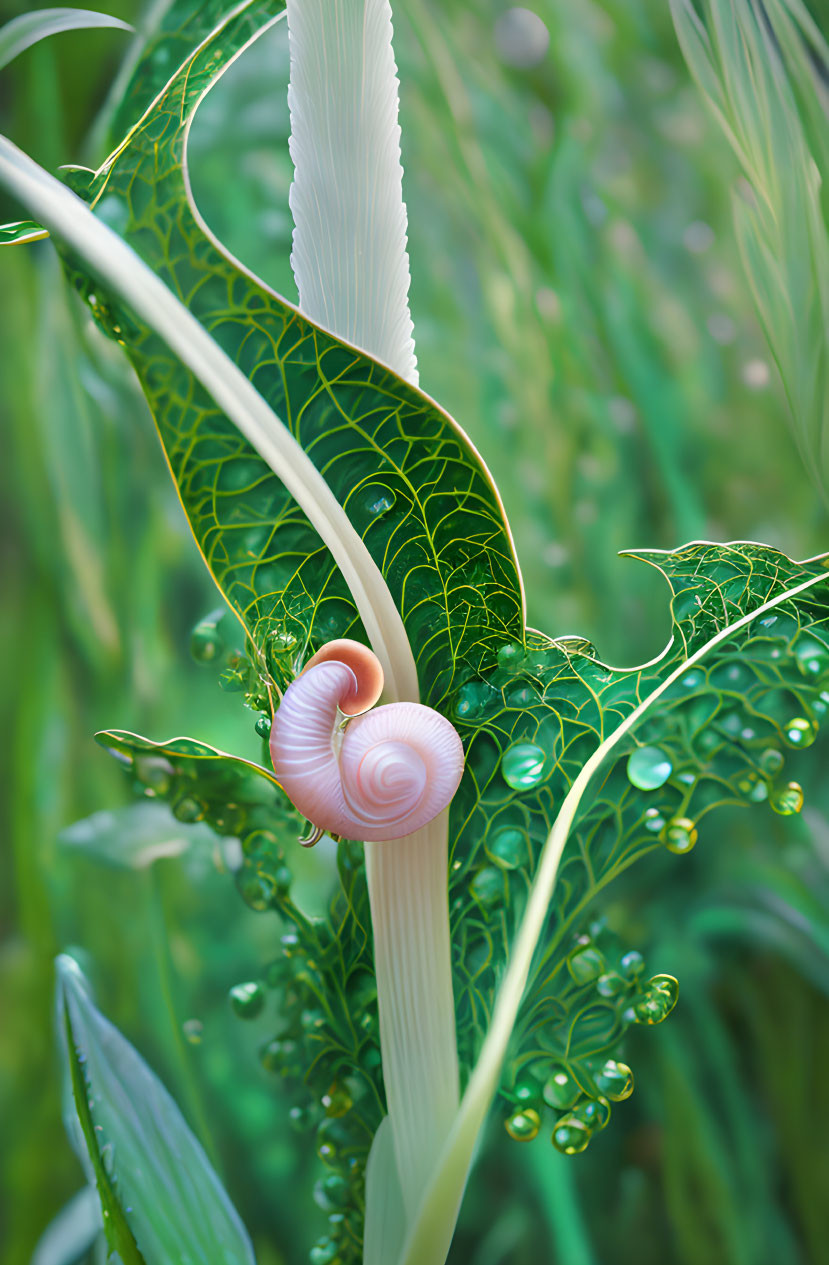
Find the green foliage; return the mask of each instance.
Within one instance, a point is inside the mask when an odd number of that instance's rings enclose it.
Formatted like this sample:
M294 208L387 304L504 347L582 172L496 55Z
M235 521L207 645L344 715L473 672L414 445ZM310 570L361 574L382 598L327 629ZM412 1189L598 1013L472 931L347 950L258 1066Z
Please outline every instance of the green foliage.
M114 17L90 10L64 8L34 10L21 15L0 28L0 70L7 65L29 47L40 40L62 31L103 27L131 30L129 25Z
M437 705L453 687L456 664L463 659L476 670L492 661L499 645L521 634L522 595L510 537L491 479L461 431L433 402L366 357L319 330L219 251L202 229L188 201L185 151L189 121L204 92L235 53L283 13L283 4L251 2L202 39L142 120L82 191L95 210L127 240L184 301L288 425L323 474L382 570L400 610L416 657L423 698ZM243 620L260 655L260 674L284 689L306 651L338 636L362 636L353 603L330 555L273 473L159 340L141 331L92 285L80 279L99 325L125 345L149 400L184 505L205 560L224 595Z
M535 616L542 627L606 627L605 637L635 636L632 605L659 626L660 611L636 576L646 568L616 568L613 547L633 539L674 540L705 531L785 540L790 553L819 547L822 525L773 435L779 409L772 392L746 390L742 366L757 353L747 302L732 270L717 189L722 183L716 148L705 133L659 12L643 4L538 7L553 34L554 73L521 74L499 64L491 37L492 5L475 12L450 2L437 19L423 5L398 5L419 355L425 382L463 418L497 470L520 545ZM570 1005L577 990L565 964L571 936L589 935L619 975L629 943L646 949L648 971L675 971L682 979L682 1002L665 1032L679 1024L698 1074L678 1085L661 1032L643 1034L638 1024L626 1027L638 1092L598 1134L583 1165L553 1154L545 1143L506 1149L499 1123L458 1244L459 1261L493 1250L480 1230L495 1220L493 1190L505 1212L498 1229L517 1265L544 1252L549 1190L565 1188L585 1209L598 1260L644 1264L673 1253L685 1265L711 1258L753 1261L750 1244L775 1242L776 1260L801 1259L794 1243L811 1226L808 1242L819 1253L819 1153L804 1081L779 1071L799 1063L817 1030L819 1005L804 991L803 974L818 978L821 913L807 897L817 891L817 866L792 887L791 839L798 817L780 818L761 806L744 820L708 812L708 796L744 803L737 768L783 791L791 774L761 766L761 751L730 731L743 695L717 693L709 670L692 700L713 710L680 722L690 703L671 702L671 713L641 741L681 753L688 735L698 734L686 763L679 762L663 787L638 794L662 818L688 790L675 775L698 766L710 734L716 739L713 760L704 762L701 845L689 858L671 856L659 833L648 833L650 864L621 875L609 908L622 939L593 924L591 910L576 918L551 957ZM88 945L147 1044L159 1043L154 980L136 989L129 944L114 959L111 946L121 927L137 915L132 893L75 861L76 883L56 872L46 842L71 817L113 800L105 762L89 758L86 734L115 717L163 734L180 722L230 747L230 698L213 697L181 669L184 630L207 597L178 540L171 546L169 505L129 498L129 486L160 486L161 468L144 462L140 421L123 375L112 373L112 348L70 333L83 378L128 426L102 433L92 420L91 467L108 469L116 512L89 538L124 642L117 676L104 672L93 628L64 618L78 596L52 526L53 500L84 508L85 497L53 479L40 492L38 514L21 531L24 559L37 547L38 600L16 601L26 632L5 658L25 684L16 836L28 942L48 941L51 916L64 943L69 936ZM25 1066L14 1064L14 1023L3 1037L12 1261L27 1261L26 1233L64 1187L48 1129L33 1130L31 1107L47 1100L48 1053L36 1059L25 1042ZM286 1219L311 1181L291 1185L290 1166L276 1180L264 1139L246 1124L252 1112L241 1083L256 1079L252 1055L241 1043L234 1062L216 1049L203 1050L214 1071L212 1110L226 1137L247 1139L232 1156L239 1200L280 1247ZM547 783L520 793L500 787L497 769L487 784L492 802L529 812L532 830L521 821L523 856L518 872L508 867L514 836L483 844L467 833L452 877L457 918L473 915L470 937L480 944L503 940L498 913L485 905L494 870L510 892L509 922L519 908L538 838L534 805L546 789L565 784L560 763ZM233 110L240 93L226 97L228 117L237 120L225 164L204 185L204 212L236 199L234 250L265 275L269 254L288 255L288 237L265 232L263 208L272 210L273 193L265 140L254 141L252 116ZM172 861L160 866L171 893L193 887L193 902L183 907L192 956L230 958L231 979L256 973L258 956L268 961L273 920L264 916L246 951L212 943L230 913L203 905L205 883ZM290 1105L320 1122L324 1075L304 1079L310 1063L347 1021L326 1022L312 1040L301 1027L318 994L303 981L280 983L274 997L301 1035L293 1063L285 1059ZM194 44L178 5L164 14L111 130L115 143L138 118ZM334 920L302 927L302 943L322 945L326 996L331 977L344 978L328 922L345 944L349 963L370 963L358 858L350 894L353 934ZM738 1086L718 1080L694 1017L700 995L713 1014L717 1003L732 1058L747 1057ZM784 678L803 687L781 701L766 730L771 750L781 739L780 720L809 717L822 702L811 677L795 675L791 637ZM731 1146L729 1103L742 1103L744 1147L764 1157L766 1186L739 1187L740 1196L721 1197L742 1170ZM39 381L49 341L26 340L26 303L8 323L5 347L19 372ZM524 1102L535 1015L524 1018L503 1082L503 1115ZM261 658L235 665L242 691L257 711L267 694L268 677L285 682L304 651L289 643L279 671L262 671ZM270 892L270 877L290 861L300 824L286 814L252 869ZM26 488L37 489L37 430L46 420L16 399L12 381L7 401L25 454ZM471 673L496 695L481 718L499 741L513 735L508 676ZM84 82L67 94L70 149L53 140L57 161L71 153L83 105L102 95L105 76L83 65ZM647 821L636 826L623 762L603 781L595 823L618 788L635 829L618 835L633 857L643 843ZM359 1163L344 1192L338 1172L330 1172L317 1200L336 1218L343 1193L359 1209ZM214 92L233 94L231 79L257 66L264 92L274 73L259 49L250 49ZM715 244L706 257L681 245L686 224L700 218L712 222ZM719 348L704 334L709 312L727 311L737 326L736 342ZM717 935L717 965L701 980L693 972L696 937ZM590 652L571 641L561 689L589 676ZM701 1241L697 1234L700 1181L717 1198L713 1228ZM41 1025L35 981L5 1008ZM728 876L708 895L724 857L742 849L745 872L737 885ZM483 1011L491 995L491 965L483 970L480 994L462 973L464 997ZM773 945L797 965L766 990ZM587 891L583 859L567 854L567 873L576 891ZM553 667L526 670L527 684L545 698ZM549 1017L537 1030L548 1041L540 1066L558 1046L559 1030ZM162 557L176 576L164 589L145 560ZM10 293L26 294L29 261L14 264ZM369 1087L356 1112L375 1122L382 1107ZM687 936L650 943L652 927L689 927ZM762 1053L759 1076L743 1047L746 1028ZM581 1259L558 1225L555 1236L566 1259ZM273 1213L272 1192L291 1190L290 1206ZM15 137L37 122L36 93ZM120 537L118 522L135 520L132 549ZM662 1208L667 1178L672 1220L682 1232L667 1228ZM480 1040L481 1019L466 1025L468 1050ZM762 1209L780 1233L765 1239L759 1230ZM555 118L555 143L545 141L543 110ZM69 437L74 433L68 392L65 421L52 420ZM251 782L277 805L271 786L259 774ZM18 959L4 957L4 980L14 978ZM166 911L180 941L179 903ZM810 755L800 757L808 805ZM737 967L730 961L729 942L744 945ZM291 970L303 976L305 956L294 951ZM476 64L453 76L471 46ZM238 148L240 179L225 174ZM273 980L289 961L279 949ZM184 765L180 786L197 786ZM606 1021L614 1006L598 992ZM551 711L532 703L539 724ZM15 609L15 577L9 585L9 607ZM57 739L56 711L66 734Z
M315 1197L324 1209L342 1214L338 1234L346 1251L359 1255L362 1231L364 1166L368 1150L383 1114L383 1095L369 909L361 844L341 842L337 850L337 883L323 916L308 917L292 897L293 867L303 823L265 770L184 738L158 744L121 732L107 731L97 739L125 764L134 787L152 800L169 803L177 820L198 821L218 833L240 839L241 853L233 878L247 907L258 913L277 912L283 925L278 954L264 968L264 982L275 998L280 1029L260 1045L260 1062L267 1074L281 1078L289 1093L288 1121L299 1135L313 1133L328 1175L316 1187Z
M462 1065L468 1074L479 1048L543 842L566 792L589 754L664 677L723 628L822 569L822 563L800 566L764 547L691 545L673 555L639 554L663 572L672 589L673 644L657 662L635 671L611 670L579 639L552 640L523 627L521 585L499 501L476 455L451 421L393 375L314 328L222 254L206 236L188 199L185 150L191 113L230 57L281 11L253 4L227 18L199 44L99 173L74 173L72 184L163 275L292 428L357 526L401 607L426 698L449 711L466 742L467 772L452 811L453 864L450 891ZM827 703L826 607L811 593L689 674L668 705L648 718L621 759L610 760L581 817L562 868L548 932L520 1016L503 1082L511 1136L534 1137L546 1105L566 1112L553 1127L554 1142L567 1153L579 1151L608 1120L607 1098L625 1098L629 1086L614 1057L630 1024L660 1022L676 1002L676 982L665 974L644 981L642 956L615 947L599 926L586 931L584 913L596 894L640 856L661 846L680 854L694 847L701 819L718 803L764 800L783 813L799 811L803 792L779 778L779 747L811 744ZM350 1186L349 1209L359 1217L358 1181L383 1100L376 1062L376 1015L348 987L367 970L369 916L359 854L341 844L342 893L335 894L327 926L315 927L292 905L284 849L286 806L256 800L265 772L186 739L159 745L111 731L102 740L130 759L143 786L170 798L175 814L242 839L240 888L253 909L277 908L290 925L283 943L288 966L275 969L285 1026L262 1057L307 1091L295 1109L300 1124L316 1127L320 1154ZM331 559L271 471L215 409L182 365L70 262L77 283L103 330L126 346L147 394L186 511L210 571L250 634L251 662L236 662L224 680L265 713L320 642L357 631L356 613ZM347 1217L338 1236L340 1253L359 1252L359 1221ZM563 1096L555 1090L556 1075L576 1088Z
M46 237L49 233L33 220L27 220L3 225L0 229L0 245L25 244Z
M59 995L58 1006L58 1031L62 1031L73 1104L88 1160L100 1199L104 1227L110 1253L118 1253L126 1265L146 1265L126 1218L125 1211L115 1192L113 1179L106 1167L89 1100L90 1088L86 1080L83 1064L87 1056L79 1054L68 1006Z
M829 465L829 354L826 331L829 320L829 232L825 183L829 174L824 85L829 68L829 48L801 0L773 0L761 7L746 0L707 0L700 20L690 0L671 0L679 38L691 70L739 160L747 185L735 194L735 222L743 260L766 337L779 368L787 393L795 435L804 463L826 496Z
M619 967L626 953L611 944L610 962L599 937L586 935L585 911L598 893L642 855L662 849L681 854L690 851L709 812L721 803L768 803L780 813L800 811L803 792L786 778L783 750L812 745L829 704L829 623L821 586L758 621L672 687L667 702L653 709L592 785L558 874L554 910L514 1038L514 1060L506 1088L527 1064L540 1077L536 1098L552 1063L565 1065L596 1096L594 1060L613 1051L632 1022L653 1022L640 962L630 973ZM671 587L674 636L670 649L655 663L635 671L617 671L600 663L589 648L538 640L525 655L517 645L488 678L469 681L457 694L454 718L467 741L467 774L453 809L458 821L452 888L458 1003L463 1015L468 1066L487 1026L491 998L543 843L562 800L588 754L656 684L734 618L824 567L822 562L794 565L777 552L752 545L693 545L669 555L639 554L661 570Z
M88 1158L84 1166L97 1184L110 1252L117 1252L125 1265L165 1265L172 1260L197 1256L226 1265L253 1265L253 1253L248 1237L207 1158L169 1094L132 1047L92 1004L85 978L73 958L58 958L58 1024L71 1087L71 1096ZM71 1137L76 1134L74 1112L68 1108L67 1124Z

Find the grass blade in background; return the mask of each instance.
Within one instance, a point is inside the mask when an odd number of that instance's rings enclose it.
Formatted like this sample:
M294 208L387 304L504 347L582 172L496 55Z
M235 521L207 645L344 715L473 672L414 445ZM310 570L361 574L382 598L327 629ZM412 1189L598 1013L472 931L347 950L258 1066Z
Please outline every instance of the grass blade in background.
M101 1206L95 1187L87 1185L72 1198L50 1223L38 1241L31 1259L31 1265L72 1265L89 1251L102 1231Z
M130 1044L93 1005L84 976L73 959L63 954L57 961L57 999L59 1032L72 1089L72 1097L88 1155L87 1172L97 1182L110 1249L118 1251L125 1265L166 1265L175 1260L203 1260L215 1265L253 1265L254 1256L248 1235L202 1148L190 1130L173 1099Z
M735 226L742 258L762 325L786 392L797 446L811 476L826 498L829 493L829 241L820 185L826 177L825 77L829 63L826 45L797 0L777 0L762 7L753 0L707 0L702 20L690 0L672 0L671 6L679 40L690 69L740 163L745 180L734 197Z
M13 19L0 29L0 70L33 44L54 34L70 30L97 28L114 28L129 31L133 29L129 24L115 17L91 10L67 8L53 8L24 13Z

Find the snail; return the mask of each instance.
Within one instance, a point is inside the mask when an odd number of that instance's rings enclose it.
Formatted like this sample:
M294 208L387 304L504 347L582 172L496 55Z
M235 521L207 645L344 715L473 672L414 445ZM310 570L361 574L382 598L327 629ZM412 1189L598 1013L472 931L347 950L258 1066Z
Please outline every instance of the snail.
M270 751L276 777L293 804L315 827L314 834L302 843L311 847L325 832L370 842L401 838L435 818L450 802L460 782L465 759L460 738L450 722L433 709L416 703L395 703L373 708L383 689L383 670L377 657L366 646L345 638L327 643L313 657L285 693L275 715L270 733ZM343 730L338 712L350 719Z

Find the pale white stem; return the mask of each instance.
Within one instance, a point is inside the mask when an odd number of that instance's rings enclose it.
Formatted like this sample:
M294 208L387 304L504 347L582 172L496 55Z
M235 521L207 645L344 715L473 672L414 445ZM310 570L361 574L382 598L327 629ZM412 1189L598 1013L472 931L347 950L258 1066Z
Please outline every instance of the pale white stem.
M385 1088L404 1207L409 1219L415 1214L458 1108L459 1084L449 930L447 864L448 814L448 809L420 830L401 839L366 846L366 862L372 917Z
M408 297L410 273L406 245L406 211L402 190L397 72L392 47L392 19L388 0L287 0L290 59L291 155L296 168L290 203L295 223L292 261L302 311L340 337L349 339L416 385L417 374ZM460 1101L448 914L448 813L444 813L430 825L404 839L366 845L366 867L373 926L384 1080L399 1183L407 1218L415 1213ZM374 1260L376 1242L388 1245L387 1228L380 1234L389 1164L368 1167L365 1261Z
M296 169L289 200L295 223L292 264L298 287L300 308L314 321L370 353L412 383L418 383L408 296L410 276L406 247L407 218L402 189L397 73L392 46L392 20L388 0L287 0L290 57L289 103L291 118L290 152Z

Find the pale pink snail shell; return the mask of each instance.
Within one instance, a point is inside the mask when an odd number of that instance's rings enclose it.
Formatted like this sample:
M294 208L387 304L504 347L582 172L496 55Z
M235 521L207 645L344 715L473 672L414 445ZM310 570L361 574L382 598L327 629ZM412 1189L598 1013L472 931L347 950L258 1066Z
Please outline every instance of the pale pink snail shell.
M269 743L276 778L298 810L319 830L369 842L388 840L408 835L433 819L449 804L461 780L464 758L461 740L450 722L431 708L415 703L392 703L364 712L378 699L383 687L383 670L373 653L360 643L340 639L323 647L286 691L274 717ZM353 717L342 732L337 711Z

